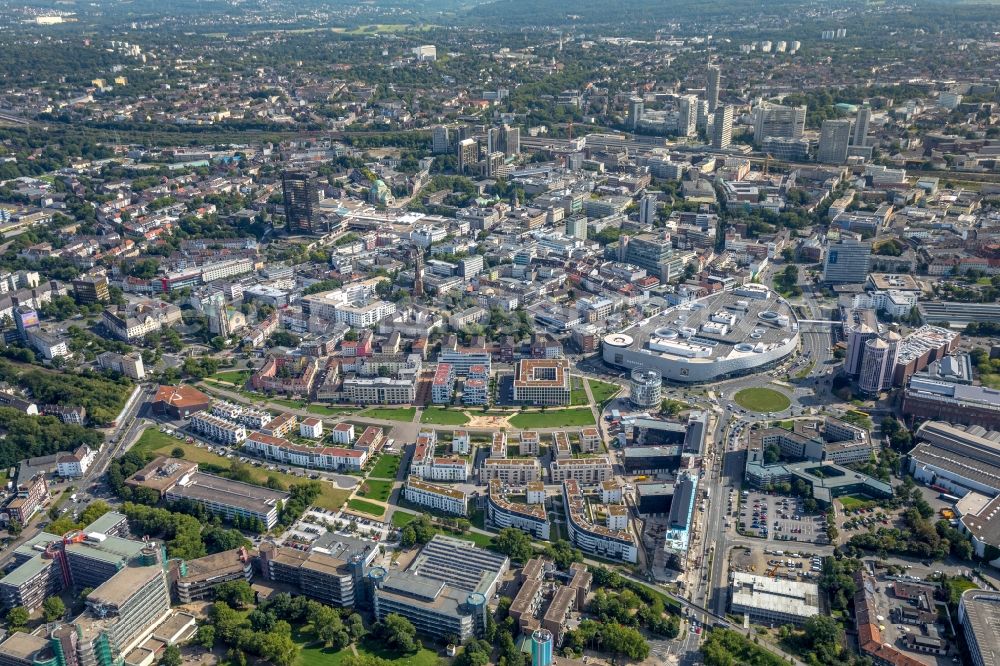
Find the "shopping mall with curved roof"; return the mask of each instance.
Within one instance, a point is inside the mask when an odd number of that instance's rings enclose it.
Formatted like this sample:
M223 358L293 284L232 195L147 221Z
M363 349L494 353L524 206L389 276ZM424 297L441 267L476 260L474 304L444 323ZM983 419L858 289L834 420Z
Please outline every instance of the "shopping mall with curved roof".
M656 316L640 321L624 330L606 335L603 340L603 360L609 364L630 369L639 368L658 371L663 378L674 382L697 383L753 373L777 364L795 351L800 341L798 322L787 301L763 285L751 284L726 292L673 307Z

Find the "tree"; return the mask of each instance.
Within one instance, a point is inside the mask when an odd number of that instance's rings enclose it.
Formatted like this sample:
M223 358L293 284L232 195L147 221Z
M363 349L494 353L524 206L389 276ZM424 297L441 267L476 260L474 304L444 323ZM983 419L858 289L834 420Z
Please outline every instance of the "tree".
M183 659L179 648L175 645L167 645L162 654L159 664L161 666L181 666L183 663Z
M472 640L466 644L462 652L454 661L452 666L485 666L490 663L490 659L492 650L492 645L484 641L478 640Z
M500 637L499 646L501 659L505 660L507 666L525 666L525 661L524 654L516 646L510 634L506 632L502 632Z
M817 615L808 619L804 625L805 633L805 637L813 648L823 644L839 645L842 637L842 631L840 625L831 616L825 615Z
M375 635L387 646L405 654L416 652L420 648L420 644L415 638L416 630L412 623L406 618L394 613L389 613L384 620L376 624L374 631Z
M17 606L9 610L7 614L7 621L12 631L23 629L27 624L30 618L30 615L27 609L22 606Z
M532 542L529 536L524 532L515 528L503 528L499 533L494 542L497 550L511 558L511 560L518 562L525 562L530 559L533 553Z
M254 593L248 582L243 580L225 582L216 587L216 599L225 603L233 608L240 609L249 607L254 602Z
M347 619L345 625L352 639L357 640L363 637L366 632L362 618L358 613L352 613Z
M171 457L181 459L183 459L185 453L182 447L178 446L173 448L171 452Z
M210 554L218 553L239 548L242 546L249 546L250 542L237 530L218 527L206 527L202 532L202 538L205 543L206 550Z
M50 596L43 601L42 608L44 618L48 622L53 622L63 617L67 611L63 600L57 596Z
M215 633L215 627L210 624L201 624L198 628L195 640L196 643L207 650L211 650L215 643L216 634Z

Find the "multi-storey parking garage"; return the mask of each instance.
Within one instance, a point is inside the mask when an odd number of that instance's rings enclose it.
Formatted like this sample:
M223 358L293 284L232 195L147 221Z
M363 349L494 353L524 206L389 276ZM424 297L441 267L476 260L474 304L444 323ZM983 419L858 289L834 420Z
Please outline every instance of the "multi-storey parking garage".
M679 305L651 318L639 322L623 331L606 335L603 341L603 357L606 363L626 368L654 370L668 380L689 383L705 382L752 373L776 364L794 352L799 343L798 322L788 303L778 295L762 285L752 284L704 299Z

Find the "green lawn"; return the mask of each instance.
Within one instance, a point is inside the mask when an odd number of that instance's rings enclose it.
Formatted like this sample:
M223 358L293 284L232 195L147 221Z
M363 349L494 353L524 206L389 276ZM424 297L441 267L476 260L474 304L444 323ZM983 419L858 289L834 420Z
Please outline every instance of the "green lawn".
M247 370L232 370L230 371L224 371L216 373L213 378L217 380L241 386L249 379L251 373Z
M354 511L373 516L381 519L385 510L383 506L362 500L358 499L350 499L347 504L348 508Z
M400 464L401 457L397 455L382 455L378 460L369 474L369 478L382 479L389 479L394 480Z
M418 517L417 515L396 510L392 515L391 524L395 527L403 527L413 521Z
M861 508L866 508L876 503L872 499L861 495L848 494L837 498L840 502L845 510L849 510L852 511Z
M611 383L593 379L588 379L592 395L595 401L599 405L603 405L621 390L621 386Z
M180 446L183 441L161 432L154 428L147 428L142 434L137 442L131 449L140 453L155 452L161 449L166 449L167 453L164 455L169 455L170 449L174 446Z
M261 398L265 399L267 402L283 406L294 409L302 409L307 406L305 402L301 400L297 400L282 398L268 398L265 396L261 395Z
M392 490L393 482L389 481L373 479L369 479L362 482L361 487L357 494L359 496L384 502L388 500Z
M415 412L415 407L402 407L398 408L371 408L364 411L361 415L369 418L395 421L409 422L413 419Z
M469 532L465 534L454 534L450 532L443 531L444 534L463 540L469 541L482 548L488 548L492 546L493 542L493 537L489 535L472 532Z
M966 578L959 578L949 578L946 583L949 594L949 601L956 605L960 602L962 593L969 589L977 589L979 586Z
M324 416L333 416L352 413L356 411L354 408L348 407L330 407L318 404L309 404L306 409L309 413Z
M174 448L180 447L184 452L183 459L207 465L213 465L228 469L233 461L202 448L189 444L148 427L132 449L144 453L169 456ZM316 507L332 510L338 510L350 494L349 490L339 489L329 483L322 482L322 491L315 503ZM249 466L250 473L255 482L262 485L266 483L269 477L277 478L286 488L291 485L304 483L309 479L274 471L270 471L262 467Z
M424 409L421 416L420 422L423 423L443 425L456 425L454 426L466 425L469 421L469 417L463 412L452 409L447 409L432 406Z
M588 398L583 383L584 379L574 374L571 378L571 393L570 404L573 406L582 406L588 404Z
M758 412L780 412L789 408L791 401L785 394L770 388L757 387L744 389L738 392L734 397L735 402L745 409Z
M435 651L424 648L411 655L401 657L373 641L363 640L355 647L359 656L366 656L377 657L386 661L394 666L437 666L441 663L441 659ZM339 651L314 645L303 644L295 666L340 666L348 656L354 654L349 646Z
M547 428L594 426L593 414L589 408L576 408L542 412L525 412L512 416L509 420L511 426L520 429Z

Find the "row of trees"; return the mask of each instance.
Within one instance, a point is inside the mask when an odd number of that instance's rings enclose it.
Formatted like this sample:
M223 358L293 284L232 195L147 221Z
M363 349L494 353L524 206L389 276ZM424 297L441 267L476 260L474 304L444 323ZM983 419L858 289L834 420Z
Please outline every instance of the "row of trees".
M543 551L536 553L531 537L526 533L515 528L503 528L493 540L493 549L510 557L512 561L522 563L530 559L537 554L543 554L554 561L557 567L561 569L567 569L573 562L583 562L582 552L578 549L574 548L570 542L563 540L558 540L546 543Z

